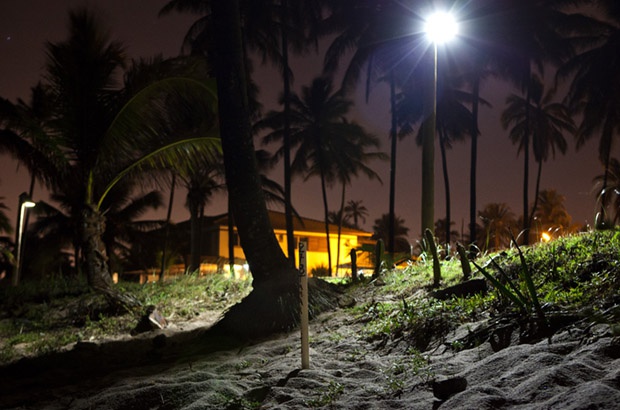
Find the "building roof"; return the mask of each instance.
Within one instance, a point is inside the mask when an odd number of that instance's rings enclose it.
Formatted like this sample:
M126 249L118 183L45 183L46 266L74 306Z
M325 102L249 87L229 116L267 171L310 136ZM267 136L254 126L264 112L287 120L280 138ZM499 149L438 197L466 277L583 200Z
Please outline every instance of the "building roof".
M293 225L294 231L299 231L318 232L325 233L325 225L323 221L302 217L297 217L293 216ZM285 215L283 212L268 210L270 220L274 230L286 231L286 226ZM341 233L345 235L368 236L372 236L372 233L366 231L342 226ZM223 225L227 226L228 222L228 217L227 214L221 216L214 221L214 223L221 226ZM334 224L329 225L330 232L336 233L338 229L338 226Z

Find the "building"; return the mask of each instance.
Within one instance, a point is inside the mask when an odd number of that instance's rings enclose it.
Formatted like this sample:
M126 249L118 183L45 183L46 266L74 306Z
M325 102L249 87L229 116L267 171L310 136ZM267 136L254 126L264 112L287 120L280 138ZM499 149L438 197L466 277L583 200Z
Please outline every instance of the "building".
M351 264L350 253L351 249L357 249L357 269L372 269L371 257L367 249L374 249L374 242L371 238L372 233L342 226L339 243L338 239L338 226L330 223L330 247L332 259L332 275L340 277L351 276ZM218 216L201 218L200 247L201 258L200 274L230 273L228 214ZM328 259L326 235L324 222L308 218L294 217L294 233L297 250L299 241L307 242L307 267L309 276L319 276L327 274ZM285 214L277 211L268 211L272 226L277 239L284 253L288 256ZM233 231L234 257L234 275L239 278L245 277L249 270L243 250L240 245L236 227ZM184 263L170 266L165 275L172 276L184 273L190 259L189 240L182 250ZM175 225L176 237L190 238L190 221L185 221ZM125 272L125 274L140 274L140 283L157 280L158 269L151 272L139 271ZM296 250L295 261L300 259ZM366 251L359 252L362 248Z

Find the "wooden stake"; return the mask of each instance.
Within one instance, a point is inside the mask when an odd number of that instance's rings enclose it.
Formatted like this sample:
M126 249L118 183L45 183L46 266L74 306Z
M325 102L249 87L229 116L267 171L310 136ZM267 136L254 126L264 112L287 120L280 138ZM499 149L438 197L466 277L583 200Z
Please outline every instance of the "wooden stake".
M301 295L301 318L300 322L301 326L301 357L302 369L309 369L309 333L308 328L309 324L308 305L308 287L307 264L307 259L306 255L307 249L307 243L300 241L299 244L299 264Z

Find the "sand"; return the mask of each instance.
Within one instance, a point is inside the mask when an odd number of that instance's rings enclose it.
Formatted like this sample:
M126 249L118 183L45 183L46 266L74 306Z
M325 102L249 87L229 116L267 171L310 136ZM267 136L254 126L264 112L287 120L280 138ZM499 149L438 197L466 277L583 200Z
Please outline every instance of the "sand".
M278 335L265 341L228 351L196 354L173 361L168 360L112 371L93 380L77 380L65 372L50 372L55 381L40 375L23 382L0 377L0 408L25 409L125 410L130 409L304 409L309 408L356 409L620 409L620 339L612 336L608 326L584 324L561 330L552 337L533 344L513 344L495 353L487 341L476 348L459 351L451 349L451 342L482 323L463 326L422 354L414 354L400 339L384 343L370 342L361 337L362 324L347 310L338 309L318 316L310 325L310 369L300 370L300 332ZM116 352L123 342L113 348L110 343L91 346L91 355L104 362L128 354L142 355L159 351L160 357L165 358L169 350L177 353L189 341L196 340L204 329L194 323L183 331L183 324L141 335L139 340L127 340L122 352ZM446 400L440 400L433 394L433 381L438 383L447 380L456 387ZM214 319L211 315L205 325L209 326ZM67 374L67 382L58 378ZM73 356L66 360L80 361Z

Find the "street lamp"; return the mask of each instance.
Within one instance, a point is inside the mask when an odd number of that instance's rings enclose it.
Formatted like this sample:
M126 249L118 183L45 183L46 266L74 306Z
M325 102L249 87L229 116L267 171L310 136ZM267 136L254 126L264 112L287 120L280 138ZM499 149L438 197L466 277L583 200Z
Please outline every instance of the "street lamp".
M23 237L24 221L27 208L32 208L36 206L36 203L33 202L20 196L20 201L21 203L19 213L17 232L17 236L16 253L15 257L16 261L15 266L15 270L12 283L16 287L19 283L21 263L22 246L23 242Z
M429 40L433 46L433 69L432 80L427 88L428 93L425 97L425 102L429 101L431 109L428 117L423 124L422 163L422 236L427 228L434 233L434 143L436 132L437 88L437 51L438 45L445 43L456 35L458 31L458 26L453 16L446 12L436 12L429 16L425 23L424 30Z

